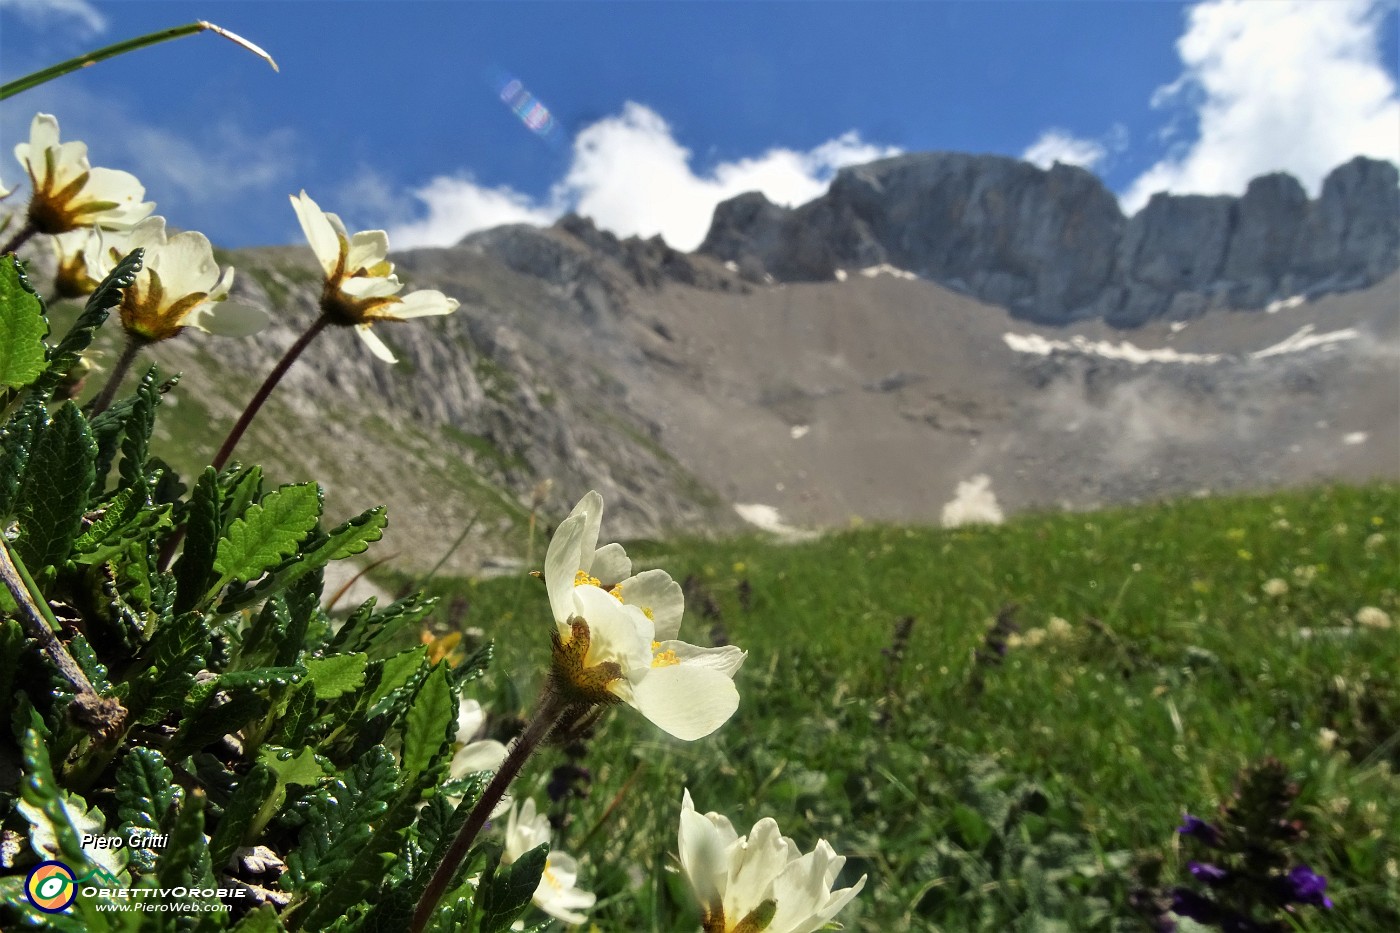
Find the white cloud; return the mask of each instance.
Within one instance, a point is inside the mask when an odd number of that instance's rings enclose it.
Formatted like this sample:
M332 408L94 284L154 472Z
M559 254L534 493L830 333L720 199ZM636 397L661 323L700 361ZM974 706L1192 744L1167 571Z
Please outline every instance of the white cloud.
M0 0L0 10L11 11L15 13L35 28L63 27L72 28L75 20L86 36L94 36L106 31L108 23L106 17L94 6L86 0Z
M1272 171L1290 171L1314 194L1328 171L1358 154L1400 161L1400 95L1381 61L1380 32L1388 5L1376 0L1293 0L1267 3L1244 0L1208 0L1190 9L1186 29L1176 45L1185 69L1177 79L1154 93L1153 106L1190 112L1199 123L1195 140L1178 142L1168 155L1138 177L1121 197L1129 213L1139 209L1157 191L1239 194L1252 177Z
M1105 146L1096 140L1075 137L1065 130L1053 128L1046 131L1029 147L1022 154L1022 158L1044 169L1049 169L1056 162L1092 169L1103 160L1107 153Z
M467 233L510 221L546 224L570 209L592 218L598 225L620 236L661 234L671 246L687 251L700 246L717 203L746 191L759 190L777 204L796 205L821 195L838 168L898 153L897 149L867 144L853 131L804 151L776 148L754 157L721 163L704 173L694 171L691 152L676 141L667 122L652 109L629 101L619 115L604 118L583 129L575 139L571 167L546 199L533 199L508 187L483 187L468 177L438 177L413 193L427 207L427 218L389 230L397 245L448 245Z

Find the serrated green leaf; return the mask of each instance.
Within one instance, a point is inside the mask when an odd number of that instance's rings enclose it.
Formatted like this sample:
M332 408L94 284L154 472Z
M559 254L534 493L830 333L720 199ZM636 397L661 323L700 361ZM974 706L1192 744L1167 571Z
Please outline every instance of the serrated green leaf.
M428 768L455 734L457 707L448 679L448 666L444 663L438 663L424 680L406 716L402 753L402 769L410 782Z
M36 441L20 484L16 506L21 532L15 545L27 566L36 574L47 566L60 564L67 558L73 542L77 538L95 480L95 449L86 421L74 405L66 404L58 408Z
M30 725L22 738L23 776L20 787L20 801L15 804L16 811L29 823L30 848L42 859L63 861L77 871L90 865L102 868L118 878L124 878L126 860L123 850L87 850L80 844L83 834L105 834L106 820L101 811L89 807L82 797L64 791L57 781L53 771L40 717L30 709Z
M221 519L221 535L236 520L240 518L262 495L262 470L260 466L255 465L242 470L229 470L219 476L223 492L223 513Z
M97 565L111 559L125 548L127 543L138 538L147 539L155 537L157 532L171 527L171 507L167 504L151 507L140 490L133 488L119 490L106 504L96 519L74 542L72 560L81 565Z
M180 789L173 785L173 776L160 752L153 749L138 747L130 750L123 758L117 769L115 794L118 802L119 835L126 839L134 832L152 834L166 831L171 824L172 811L181 797ZM154 867L155 853L147 848L132 848L130 852L131 866L141 872L148 872Z
M90 344L96 331L106 319L111 309L121 302L122 290L131 285L142 266L144 250L138 249L120 261L89 297L83 311L56 347L49 352L49 365L35 385L35 393L50 391L61 383Z
M255 827L261 828L258 821L265 805L281 789L277 775L263 763L254 765L238 785L209 843L210 858L215 867L222 869L236 849L251 841L251 830Z
M249 507L242 517L233 521L217 547L214 568L227 581L237 580L246 582L255 579L296 551L298 543L315 527L322 510L322 491L316 483L283 486L264 497L259 504Z
M331 700L363 686L369 657L361 652L313 659L308 659L304 662L317 700Z
M386 701L391 699L391 695L411 685L427 656L426 646L420 645L380 661L373 662L369 670L379 667L377 680L371 680L373 688L366 701L365 706L368 716L382 715L384 711L375 709Z
M316 693L311 684L307 683L294 690L286 701L285 708L267 738L268 743L285 746L298 746L305 743L309 732L319 715Z
M232 929L232 933L284 933L286 928L281 924L276 911L270 904L264 904L246 914Z
M372 613L373 603L368 601L353 613L333 639L330 648L338 652L364 652L374 659L386 657L402 646L401 636L429 614L437 605L438 599L416 594L394 602L379 613ZM416 632L412 640L417 641Z
M149 666L136 679L127 682L131 685L128 695L123 699L134 721L147 724L159 721L169 712L183 706L186 695L194 687L194 674L203 668L212 646L208 625L202 614L192 612L178 615L169 623L156 630L149 647Z
M44 423L45 409L37 397L32 396L25 404L0 430L0 522L8 523L13 511L22 476L29 460L34 442L38 436Z
M500 933L509 929L511 925L528 906L543 874L549 850L548 844L541 844L507 865L491 866L483 875L477 893L481 912L480 933Z
M379 507L369 510L339 526L328 534L315 537L300 552L272 571L266 580L234 599L228 600L220 606L221 611L230 611L245 607L293 585L307 575L322 569L331 561L363 552L371 542L380 540L387 522L385 508Z
M324 621L324 614L320 608L323 583L323 576L319 571L301 578L285 592L290 619L285 637L279 646L276 656L276 663L283 665L294 664L306 649L307 635L315 621ZM318 649L323 640L317 642Z
M161 887L169 888L182 887L210 888L214 880L209 846L204 837L204 810L206 798L202 790L196 789L187 795L175 818L166 847L158 852L156 866L156 876Z
M85 637L80 633L75 633L68 641L69 653L96 690L103 695L111 692L112 685L108 677L108 670L102 663Z
M158 370L152 365L143 376L136 391L134 402L125 423L121 445L122 457L118 469L121 486L138 488L150 493L154 485L146 471L150 439L156 420L156 412L161 402L163 387L158 384Z
M10 253L0 258L0 388L18 389L26 386L38 379L45 367L45 337L48 329L42 304L19 271L16 257Z
M186 514L186 535L181 557L174 569L177 581L176 611L188 611L197 605L210 586L214 572L214 561L219 538L223 492L218 481L218 473L211 467L206 467L195 485Z
M236 732L267 713L270 707L270 700L257 693L240 691L233 693L223 702L215 702L212 690L203 702L183 719L176 734L169 745L168 752L172 758L180 759L219 740L226 735Z

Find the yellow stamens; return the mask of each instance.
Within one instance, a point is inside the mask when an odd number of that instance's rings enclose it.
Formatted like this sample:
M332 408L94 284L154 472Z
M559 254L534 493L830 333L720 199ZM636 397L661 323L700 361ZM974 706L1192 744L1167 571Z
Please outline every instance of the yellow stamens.
M661 642L653 641L652 646L653 656L652 667L664 667L677 665L681 663L680 659L677 655L674 650L658 650L661 646Z
M598 578L590 576L585 570L580 570L576 572L574 584L576 586L590 585L595 586L601 586L601 582Z

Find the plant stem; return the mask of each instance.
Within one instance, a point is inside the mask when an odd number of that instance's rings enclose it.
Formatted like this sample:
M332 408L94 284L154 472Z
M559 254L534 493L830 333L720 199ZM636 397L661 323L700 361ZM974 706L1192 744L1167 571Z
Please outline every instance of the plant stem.
M568 708L551 681L546 684L534 715L520 736L516 738L504 760L454 839L418 900L408 933L422 933L486 821L525 762L547 736Z
M0 255L17 252L20 246L38 232L36 227L31 221L27 221L0 251Z
M331 321L323 313L284 354L254 395L224 441L211 463L216 472L222 470L232 452L266 400L291 366L311 342Z
M0 101L16 94L100 61L163 42L204 31L209 30L229 39L263 58L277 71L277 65L265 51L237 35L206 21L199 21L181 26L154 32L95 50L25 76L0 86Z
M88 413L89 417L96 416L108 408L137 355L147 342L128 332L126 341L107 381L103 388L90 405Z
M75 689L75 719L87 729L108 735L123 724L127 712L118 701L101 696L55 634L60 627L47 603L36 596L38 588L17 554L12 555L4 536L0 534L0 577L20 609L20 621L30 636L36 639L65 680Z

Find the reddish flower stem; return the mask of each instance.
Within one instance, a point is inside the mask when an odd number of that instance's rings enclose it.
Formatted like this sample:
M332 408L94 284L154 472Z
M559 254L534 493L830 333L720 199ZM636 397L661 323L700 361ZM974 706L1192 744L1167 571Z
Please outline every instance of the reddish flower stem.
M88 417L94 417L107 409L139 352L147 343L128 332L121 354L115 363L107 381L101 391L89 405Z
M29 239L38 232L36 226L31 222L27 222L3 248L0 248L0 255L15 252Z

